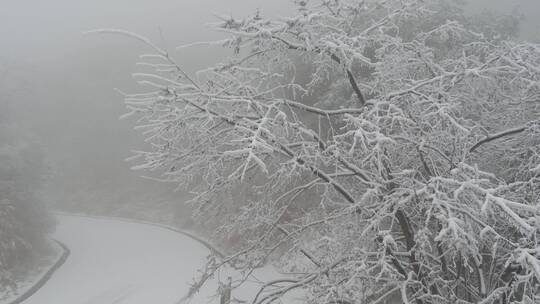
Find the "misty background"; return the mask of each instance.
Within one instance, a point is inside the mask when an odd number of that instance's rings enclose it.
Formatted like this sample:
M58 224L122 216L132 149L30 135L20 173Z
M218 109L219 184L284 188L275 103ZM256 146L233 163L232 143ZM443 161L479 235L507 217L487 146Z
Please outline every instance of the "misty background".
M266 16L288 16L294 14L289 0L103 0L83 1L61 0L0 0L0 34L2 38L0 50L0 96L7 104L3 114L16 121L22 132L30 132L43 149L49 169L44 195L47 202L54 207L71 211L117 214L135 213L152 205L157 212L171 208L157 208L161 205L174 206L186 198L187 194L173 192L174 186L141 179L138 172L130 171L130 164L122 161L130 155L130 150L139 148L141 138L131 125L118 119L124 112L122 97L113 88L128 92L137 92L137 85L130 75L137 70L138 56L148 50L141 43L125 37L106 35L82 35L85 31L102 28L118 28L138 33L149 38L161 47L168 49L189 73L213 64L232 52L218 47L200 47L175 50L176 46L192 42L218 39L222 36L206 24L216 20L214 13L240 17L254 12L258 9ZM522 38L539 41L540 20L536 17L540 11L540 0L475 0L470 5L470 12L478 12L486 8L508 13L517 10L523 13ZM178 214L168 213L171 220L185 213L179 207Z

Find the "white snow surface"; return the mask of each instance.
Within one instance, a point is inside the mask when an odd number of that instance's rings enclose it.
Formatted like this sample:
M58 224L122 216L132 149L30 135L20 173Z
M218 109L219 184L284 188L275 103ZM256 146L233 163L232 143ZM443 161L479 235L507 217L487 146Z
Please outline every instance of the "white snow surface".
M57 230L54 237L70 247L71 254L66 262L40 290L23 303L28 304L174 304L186 295L193 277L204 262L209 252L207 248L195 240L181 234L151 225L107 219L60 215ZM219 303L219 299L215 295L218 287L212 282L188 303L190 304ZM239 289L233 291L233 297L243 300L251 300L261 284L251 282ZM260 271L255 275L260 279L266 279L282 277L269 268ZM221 273L221 280L225 281L227 274Z

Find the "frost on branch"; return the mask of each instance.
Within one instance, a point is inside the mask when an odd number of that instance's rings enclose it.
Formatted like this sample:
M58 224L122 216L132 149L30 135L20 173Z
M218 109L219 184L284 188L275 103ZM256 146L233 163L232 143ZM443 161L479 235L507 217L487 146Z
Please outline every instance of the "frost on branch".
M147 43L152 52L141 56L141 72L134 75L146 92L126 95L126 107L151 148L137 152L137 168L153 172L156 178L180 184L195 193L196 218L216 229L216 236L233 240L229 256L205 269L203 279L228 264L245 271L246 278L252 269L274 260L291 274L282 280L263 284L253 304L269 303L295 289L304 289L307 300L313 303L382 303L393 298L408 303L539 303L540 156L538 109L540 94L540 45L507 40L507 36L495 36L489 23L475 24L462 15L453 1L297 1L298 16L269 20L260 13L244 19L221 17L214 27L230 37L216 42L234 51L229 60L189 76L168 52L137 35L119 31Z

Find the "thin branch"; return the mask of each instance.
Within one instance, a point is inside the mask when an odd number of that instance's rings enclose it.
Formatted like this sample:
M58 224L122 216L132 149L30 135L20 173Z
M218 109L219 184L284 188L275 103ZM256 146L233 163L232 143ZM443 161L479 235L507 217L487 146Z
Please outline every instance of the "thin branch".
M298 102L283 99L283 103L295 108L303 110L307 112L314 113L323 116L329 116L349 114L359 114L364 112L364 108L348 108L332 110L326 110L315 107L309 106L305 104Z
M469 149L469 153L473 152L482 145L491 141L496 140L505 136L507 136L520 133L528 129L524 126L520 126L522 127L519 127L507 130L491 135L489 135L482 139Z
M356 96L360 104L360 107L363 107L366 103L365 99L352 72L348 68L346 70L347 77ZM299 45L294 44L280 37L274 35L272 38L281 42L285 44L289 49L302 51L307 52L308 50L306 47ZM338 64L342 64L342 60L336 55L326 50L323 50L317 47L312 50L318 53L325 53L330 56L330 58Z

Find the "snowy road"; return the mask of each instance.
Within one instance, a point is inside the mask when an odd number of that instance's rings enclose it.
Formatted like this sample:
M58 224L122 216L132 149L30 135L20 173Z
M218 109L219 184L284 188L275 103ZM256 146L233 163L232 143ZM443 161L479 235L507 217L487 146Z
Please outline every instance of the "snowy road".
M174 304L186 294L194 273L203 263L209 252L207 248L189 237L164 229L149 225L105 219L99 219L62 215L54 237L66 244L71 250L71 255L65 264L58 270L44 287L23 303L30 304ZM209 297L216 291L213 286L189 303L193 304L218 303L217 299Z

